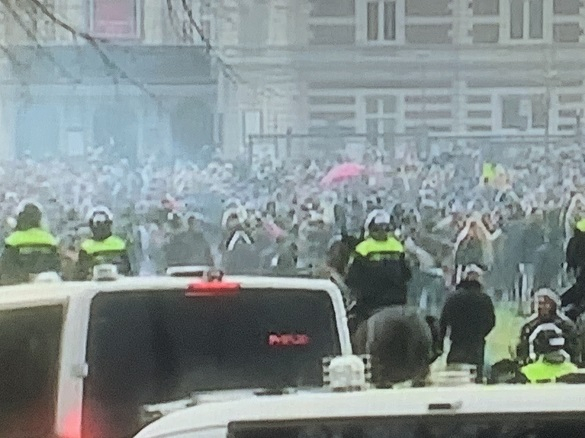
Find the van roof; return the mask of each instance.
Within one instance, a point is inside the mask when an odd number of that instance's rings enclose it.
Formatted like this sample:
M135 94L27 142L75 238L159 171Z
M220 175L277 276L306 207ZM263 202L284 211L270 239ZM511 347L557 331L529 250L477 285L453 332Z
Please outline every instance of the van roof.
M115 292L133 290L144 290L185 289L190 283L204 281L200 278L156 276L158 277L122 277L113 281L57 282L34 282L0 287L0 307L16 303L31 305L40 305L49 301L61 301L86 295L92 295L98 292ZM333 297L339 294L337 287L329 280L297 278L246 276L225 276L223 281L240 283L242 288L246 289L257 288L265 289L326 291Z
M395 389L377 389L348 393L301 393L293 395L265 396L236 401L203 405L187 408L164 417L146 427L136 438L154 438L171 437L173 433L186 433L198 430L223 429L233 422L254 422L345 418L403 416L418 416L434 414L480 414L501 413L512 414L585 412L585 399L582 395L583 389L581 385L547 384L541 385L506 385L490 386L476 385L452 387L438 387ZM432 404L451 405L455 409L440 412L431 410Z

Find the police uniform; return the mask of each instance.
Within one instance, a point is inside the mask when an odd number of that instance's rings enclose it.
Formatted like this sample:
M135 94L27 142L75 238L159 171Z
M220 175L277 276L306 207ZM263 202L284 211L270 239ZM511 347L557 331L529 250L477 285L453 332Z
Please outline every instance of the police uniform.
M100 241L99 240L89 239L83 242L79 253L78 266L78 275L79 279L87 279L91 274L94 267L101 264L112 264L116 265L120 274L126 275L130 273L130 266L126 243L121 238L112 235L105 239Z
M347 285L359 294L358 306L368 311L383 307L398 305L407 305L407 283L411 276L410 270L406 262L404 247L394 236L389 236L386 240L378 241L370 237L357 245L347 278Z
M537 335L542 331L542 327L546 324L552 324L561 331L565 340L564 349L570 356L572 360L578 363L582 360L581 355L578 330L575 325L560 309L560 301L558 297L555 293L547 289L540 289L534 296L534 313L522 327L520 335L520 341L517 347L517 357L525 364L536 361L534 341ZM547 299L551 306L550 313L542 313L538 310L539 304L539 300Z
M552 323L562 330L567 342L566 350L574 360L580 360L580 355L577 328L574 323L565 316L557 313L550 318L539 318L537 314L533 316L521 327L520 342L517 348L517 357L525 363L530 362L530 337L538 327L545 323Z
M1 271L3 283L8 283L28 281L31 274L36 274L49 271L56 272L60 272L60 262L57 249L57 239L50 233L40 228L35 227L24 230L16 231L9 235L5 240L5 249L2 255L0 272Z
M530 383L535 383L554 382L559 378L566 375L574 373L578 370L578 367L574 364L568 361L569 360L559 363L548 362L543 356L538 361L522 367L520 371Z
M538 359L534 362L525 366L520 369L520 379L530 383L543 383L554 382L559 378L574 373L578 370L577 366L571 362L569 355L563 350L565 343L564 335L561 329L551 323L545 323L538 327L534 342L534 347L535 351L538 355Z

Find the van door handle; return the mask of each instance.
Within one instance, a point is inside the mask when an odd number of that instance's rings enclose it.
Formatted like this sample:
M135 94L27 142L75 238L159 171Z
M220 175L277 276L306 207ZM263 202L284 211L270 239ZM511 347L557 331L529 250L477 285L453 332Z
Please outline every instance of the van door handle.
M462 402L456 402L454 403L430 403L428 406L428 410L431 411L437 411L446 410L450 411L460 409L462 405Z

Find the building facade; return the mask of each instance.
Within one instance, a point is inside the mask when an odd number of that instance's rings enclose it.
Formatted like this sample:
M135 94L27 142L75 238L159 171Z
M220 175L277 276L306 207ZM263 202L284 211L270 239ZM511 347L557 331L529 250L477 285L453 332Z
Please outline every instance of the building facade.
M30 152L34 155L82 155L91 147L102 146L134 158L156 151L165 156L195 156L204 144L217 144L230 156L245 151L248 137L257 134L346 135L364 134L374 144L392 143L395 137L422 131L435 135L569 135L575 132L585 108L585 6L578 0L186 0L187 7L213 49L208 53L180 0L37 0L50 12L74 28L95 38L97 46L61 27L31 0L4 0L0 5L0 146L3 159Z
M164 158L179 156L196 157L202 146L217 141L215 110L217 99L217 77L212 66L212 62L180 1L150 0L39 0L44 9L30 0L8 0L0 5L1 78L0 107L0 146L4 160L30 153L33 157L85 155L90 148L103 147L109 155L135 159L155 153ZM208 3L189 1L188 6L197 20L203 24L203 32L211 32ZM57 19L72 27L78 36L60 26ZM83 33L89 35L93 40L84 39Z
M585 5L579 0L245 0L234 1L224 0L216 21L222 32L218 41L225 58L248 81L227 97L220 94L218 112L224 113L224 139L230 138L230 148L250 134L281 134L290 129L296 133L342 132L367 134L372 143L392 142L393 136L423 130L435 135L507 135L522 134L538 136L573 134L585 109L585 35Z

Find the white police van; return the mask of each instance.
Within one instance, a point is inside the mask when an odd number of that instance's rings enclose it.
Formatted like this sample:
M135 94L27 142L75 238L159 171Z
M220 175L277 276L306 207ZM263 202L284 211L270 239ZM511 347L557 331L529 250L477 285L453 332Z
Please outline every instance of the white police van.
M330 391L269 396L247 400L205 405L185 409L166 416L143 429L135 438L327 438L331 437L374 438L576 438L585 436L585 399L581 385L554 384L550 385L501 385L490 387L473 384L470 377L465 384L454 385L452 375L436 380L452 384L437 387L389 389L370 389L368 385L360 384L364 373L357 370L352 355L341 359L330 373Z
M201 403L283 391L287 388L318 387L322 385L322 357L350 353L351 348L343 300L339 289L329 281L293 278L239 277L194 278L190 277L118 278L105 269L91 282L39 281L21 285L0 287L0 420L3 426L2 437L26 438L54 434L60 438L115 438L132 436L147 423L176 409ZM7 431L13 429L21 431L13 436Z

